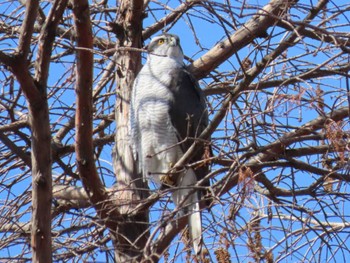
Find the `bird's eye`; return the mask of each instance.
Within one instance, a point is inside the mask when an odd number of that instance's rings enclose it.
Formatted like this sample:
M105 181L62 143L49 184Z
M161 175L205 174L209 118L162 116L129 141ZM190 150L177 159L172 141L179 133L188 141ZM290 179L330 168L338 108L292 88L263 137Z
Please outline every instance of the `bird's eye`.
M158 41L158 45L160 45L164 44L165 40L163 39L159 39Z

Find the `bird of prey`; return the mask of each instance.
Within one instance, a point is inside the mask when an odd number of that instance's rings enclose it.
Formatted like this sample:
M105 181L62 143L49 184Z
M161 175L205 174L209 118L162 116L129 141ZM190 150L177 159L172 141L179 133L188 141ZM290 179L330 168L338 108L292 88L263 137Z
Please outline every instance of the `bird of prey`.
M171 184L175 189L172 195L174 203L182 206L181 214L188 214L189 231L193 243L194 253L201 254L202 238L200 204L202 191L194 191L192 186L208 173L208 163L203 163L193 168L187 168L178 175L176 182L169 182L169 172L206 127L208 123L208 116L205 98L195 79L187 70L183 61L184 57L178 36L171 34L163 34L154 38L149 44L147 61L135 79L130 102L130 140L135 158L138 162L138 167L144 178L151 179L160 184ZM191 162L197 162L203 159L206 151L204 146L194 154ZM208 180L205 184L209 184Z

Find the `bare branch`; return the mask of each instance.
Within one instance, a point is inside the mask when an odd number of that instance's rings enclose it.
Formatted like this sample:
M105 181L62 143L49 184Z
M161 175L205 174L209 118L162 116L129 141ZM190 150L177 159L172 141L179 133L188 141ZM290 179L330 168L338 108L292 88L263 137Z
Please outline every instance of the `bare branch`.
M41 30L39 41L39 50L37 59L36 63L36 74L35 78L38 82L40 86L46 85L49 74L49 68L51 55L56 33L57 26L62 18L62 16L68 2L68 0L56 0L46 20L44 25Z
M39 5L39 1L37 0L30 0L26 1L26 13L21 29L19 40L18 51L19 55L23 58L22 61L25 62L27 58L30 51L31 40L36 19L38 11Z
M176 20L189 10L192 6L200 3L202 1L195 0L191 0L185 2L178 6L175 10L152 25L143 30L142 35L143 39L147 39L153 35L158 32L163 28L171 23L175 20Z
M87 50L81 49L77 49L77 64L76 73L77 77L75 90L76 92L76 100L77 108L75 121L76 131L76 143L75 148L77 161L77 165L80 177L91 202L95 207L100 218L105 219L109 218L109 208L111 205L108 201L109 197L101 181L97 172L93 153L94 149L92 139L92 92L93 70L93 54ZM83 48L92 49L93 43L91 24L89 13L89 5L88 1L82 0L78 0L73 2L73 10L77 35L77 46ZM115 225L111 221L107 221L107 226L114 229ZM115 213L118 212L114 209Z
M350 96L349 31L350 3L338 1L262 1L181 1L125 0L114 3L110 1L66 1L10 1L0 0L1 15L0 34L0 261L36 262L45 255L53 261L78 261L155 262L200 261L191 254L190 240L186 233L186 215L170 201L173 188L162 188L150 181L149 186L142 180L128 142L128 121L130 92L146 51L141 42L164 30L179 35L185 56L206 94L210 124L200 138L187 138L195 143L174 169L201 169L202 165L211 164L211 171L190 190L204 189L212 194L201 198L211 201L210 210L202 210L204 252L202 262L281 262L288 261L313 262L326 261L331 263L350 257L348 225L349 211L350 130L349 107ZM202 142L210 146L212 154L192 163L191 157ZM204 180L211 180L211 187L205 187ZM52 192L51 173L54 179Z
M215 46L204 55L195 61L189 66L189 70L194 74L196 78L200 79L206 76L219 65L229 58L239 50L248 44L254 39L265 34L267 29L275 24L277 19L283 14L287 12L291 5L295 4L294 0L285 1L281 0L271 0L265 7L254 16L243 26L228 38L222 41Z

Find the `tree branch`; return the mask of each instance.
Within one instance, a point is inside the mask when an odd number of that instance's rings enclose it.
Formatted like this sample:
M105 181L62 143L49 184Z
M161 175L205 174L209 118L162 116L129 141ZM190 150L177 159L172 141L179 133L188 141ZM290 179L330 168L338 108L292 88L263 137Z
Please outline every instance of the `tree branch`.
M17 51L21 57L25 60L26 60L30 51L31 40L34 28L34 24L36 20L39 7L39 0L29 0L27 1L26 2L26 13L25 18L22 24L19 38L19 42L18 46Z
M105 188L100 179L95 166L93 138L93 118L92 114L93 110L92 99L93 67L93 53L89 51L93 48L93 41L92 32L89 9L89 4L87 0L75 0L73 3L73 12L75 24L77 48L78 47L83 49L77 49L76 78L76 84L75 88L76 94L76 103L77 107L75 120L76 132L76 143L75 147L77 164L77 168L84 187L88 195L91 202L94 206L99 217L106 221L107 228L116 229L116 221L114 221L119 215L116 209L112 209L113 205Z
M52 51L52 49L54 42L58 25L62 17L64 11L69 0L56 0L53 5L47 18L40 32L39 45L38 53L36 63L36 73L35 80L39 83L39 87L44 88L46 86L49 73L49 68Z
M294 138L311 134L320 129L324 127L325 122L330 119L336 122L348 117L349 111L348 107L344 107L336 110L325 116L321 116L305 124L299 128L291 132L285 134L280 138L274 142L265 147L265 150L259 154L251 157L246 166L251 168L255 176L254 178L259 182L263 182L264 178L262 177L260 163L268 162L275 159L277 155L283 155L286 147L292 143ZM238 174L228 173L224 178L212 186L213 190L216 194L220 196L226 193L233 187L237 184L238 180ZM233 163L231 167L232 171L237 165L237 163Z
M17 146L14 142L7 137L4 133L0 131L0 139L10 150L13 153L17 156L21 158L25 165L26 165L31 168L31 160L30 155L25 152L18 147Z
M269 27L273 26L280 17L282 12L285 13L289 9L291 5L295 4L296 0L271 0L266 6L254 16L243 26L228 38L219 43L201 57L193 62L189 67L189 69L196 78L199 79L203 78L209 74L213 70L230 57L257 37L262 36L262 33L267 31Z
M172 12L144 30L143 29L142 35L143 39L147 39L159 31L163 28L179 18L191 8L195 5L200 3L202 1L194 0L188 0L190 1L186 1L180 5Z
M266 66L269 63L279 55L292 44L297 36L297 34L293 33L279 45L279 47L263 58L262 61L250 70L242 81L232 93L230 93L217 114L216 114L211 123L202 133L199 138L202 139L206 139L217 127L225 115L227 109L232 101L237 98L241 91L245 89L245 87L249 87L249 85ZM288 144L287 141L295 137L306 135L310 133L310 130L314 131L322 127L327 118L324 117L320 117L312 122L310 122L294 132L285 134L280 140L268 146L269 150L254 157L249 165L253 165L255 163L265 162L275 158L277 154L282 154L285 148ZM212 187L214 192L220 196L229 191L238 181L238 176L229 172L229 174ZM189 159L195 151L198 146L194 143L185 154L177 163L174 168L175 169L184 165ZM273 190L275 189L272 184L268 181L269 185L267 186L263 176L260 172L260 170L252 169L252 170L255 175L255 179L259 182L263 182L267 189L271 189L271 194L273 194ZM336 122L338 118L342 119L348 116L348 108L343 108L339 111L333 112L331 118ZM304 20L310 20L320 11L327 1L320 1L319 5ZM154 248L160 246L155 242ZM164 249L168 246L163 246L164 240L161 241ZM230 169L233 170L235 162ZM172 234L171 230L168 234Z

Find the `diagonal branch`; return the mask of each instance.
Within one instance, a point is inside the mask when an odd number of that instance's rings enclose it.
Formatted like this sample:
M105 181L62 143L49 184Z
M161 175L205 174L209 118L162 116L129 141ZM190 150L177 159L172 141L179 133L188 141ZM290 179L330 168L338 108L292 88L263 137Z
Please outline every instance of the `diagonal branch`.
M203 131L199 138L201 139L205 139L209 138L210 134L216 129L225 115L227 109L234 100L236 100L242 91L248 89L253 80L265 69L265 67L280 55L287 49L291 46L296 44L296 39L298 36L297 32L305 27L305 24L301 24L292 34L279 44L279 46L270 53L263 57L261 61L248 71L242 81L232 91L227 97L219 111L215 116L212 121L210 125ZM326 0L321 0L317 6L310 12L304 20L306 22L312 20L322 9L328 1ZM194 143L186 153L181 159L176 166L186 163L191 155L195 150L198 146Z
M12 153L22 159L23 163L29 167L31 167L31 160L29 155L20 148L10 139L1 131L0 132L0 140L7 148L11 150Z
M323 128L325 123L330 119L335 121L339 121L344 119L348 117L349 111L348 107L344 107L339 109L332 112L325 116L321 116L305 124L299 128L293 131L286 133L280 138L274 142L265 147L265 150L259 154L250 158L250 160L245 166L250 167L255 176L255 180L261 183L269 190L272 195L278 191L274 191L275 187L272 185L266 185L266 178L261 172L262 167L259 164L275 160L276 156L280 155L284 153L286 147L294 142L296 137L308 135L313 133L318 130ZM236 173L232 174L230 173L212 187L214 192L220 196L228 192L233 187L237 184L238 175ZM231 167L231 171L238 164L234 163ZM341 174L336 176L341 177Z
M166 26L176 20L189 10L191 8L195 5L200 3L202 1L194 0L189 0L191 1L186 1L180 5L172 12L168 15L164 17L152 25L143 30L142 35L143 39L147 39L150 37L154 34L158 32Z
M194 75L198 79L204 78L207 75L239 50L253 41L257 37L262 36L262 32L266 32L268 28L274 25L279 16L281 16L281 12L285 12L289 9L291 5L295 4L295 0L272 0L265 6L243 26L228 38L220 42L205 54L190 65L189 69Z

